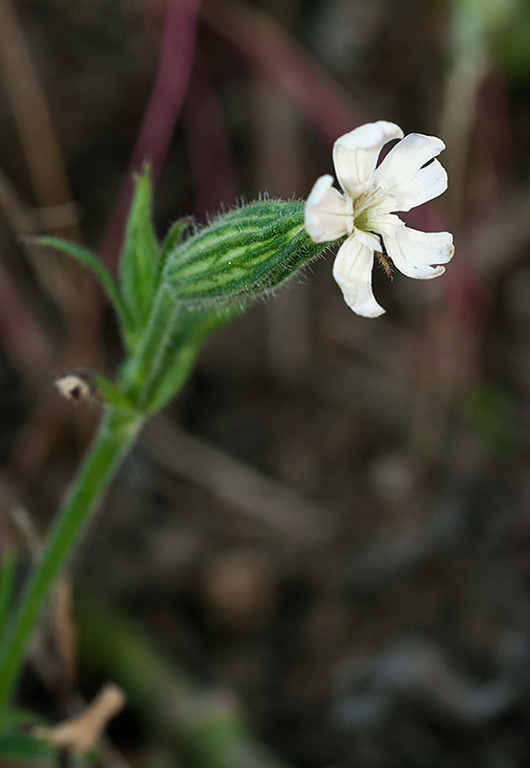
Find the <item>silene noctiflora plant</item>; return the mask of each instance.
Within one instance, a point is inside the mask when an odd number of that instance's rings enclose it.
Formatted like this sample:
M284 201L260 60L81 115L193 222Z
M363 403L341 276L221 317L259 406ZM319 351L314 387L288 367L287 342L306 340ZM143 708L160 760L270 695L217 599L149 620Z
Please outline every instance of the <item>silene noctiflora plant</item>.
M42 245L53 247L83 262L100 282L116 312L126 357L114 381L96 374L84 378L71 374L58 384L64 394L75 398L97 391L105 405L101 424L50 531L40 556L15 606L12 599L13 557L5 557L0 573L0 733L10 728L9 705L35 624L56 577L69 558L85 526L146 418L160 410L176 395L189 375L203 340L210 333L246 309L255 299L272 293L337 240L342 240L332 271L348 305L359 315L375 317L383 312L372 292L371 275L376 257L387 267L389 258L404 275L424 279L440 276L453 253L452 237L448 232L426 233L410 229L396 216L439 195L448 187L445 171L435 158L445 146L439 138L415 134L404 137L399 126L381 120L358 128L336 140L332 154L340 191L334 187L331 175L319 177L306 201L261 199L223 213L202 228L191 227L188 218L175 222L161 243L154 232L149 167L135 178L135 189L126 227L118 277L112 276L93 253L74 244L47 236L37 239ZM384 144L399 140L378 166L377 161Z

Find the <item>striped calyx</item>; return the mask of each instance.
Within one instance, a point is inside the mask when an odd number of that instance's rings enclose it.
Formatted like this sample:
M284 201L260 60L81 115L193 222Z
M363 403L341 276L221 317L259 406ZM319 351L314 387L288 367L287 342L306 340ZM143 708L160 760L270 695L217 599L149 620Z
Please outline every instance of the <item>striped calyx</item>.
M179 244L173 252L167 254L163 278L177 300L185 302L223 302L238 299L243 302L272 290L287 280L301 267L321 254L325 245L314 243L304 229L304 202L266 199L254 202L224 214Z

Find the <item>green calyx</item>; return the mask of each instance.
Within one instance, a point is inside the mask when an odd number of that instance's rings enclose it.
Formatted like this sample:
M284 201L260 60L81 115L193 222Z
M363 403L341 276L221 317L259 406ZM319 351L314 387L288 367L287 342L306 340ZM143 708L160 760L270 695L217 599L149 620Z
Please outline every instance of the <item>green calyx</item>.
M135 178L135 191L127 222L118 279L113 277L93 253L74 244L54 238L41 238L36 241L60 250L81 261L101 283L117 314L124 346L128 354L114 388L110 384L100 393L116 407L122 398L127 406L149 414L163 407L178 391L190 373L204 338L215 329L246 309L253 299L270 293L290 278L302 267L320 255L327 246L313 243L304 229L304 202L264 199L247 204L220 215L204 227L191 232L189 218L173 224L161 244L157 239L152 219L152 195L149 165L145 165L142 173Z
M171 285L175 298L190 303L214 301L224 303L237 299L245 301L270 292L286 281L301 267L320 255L323 246L314 243L305 232L303 217L303 202L266 199L251 203L220 216L206 227L182 242L172 253L168 254L163 277Z

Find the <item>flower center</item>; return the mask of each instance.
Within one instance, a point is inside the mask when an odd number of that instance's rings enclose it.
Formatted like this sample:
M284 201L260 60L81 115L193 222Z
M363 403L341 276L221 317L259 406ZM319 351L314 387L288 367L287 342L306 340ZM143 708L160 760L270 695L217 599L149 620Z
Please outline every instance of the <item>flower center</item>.
M354 227L363 231L369 232L373 229L372 225L374 217L374 213L377 205L383 196L382 190L377 186L371 186L353 200L353 219Z

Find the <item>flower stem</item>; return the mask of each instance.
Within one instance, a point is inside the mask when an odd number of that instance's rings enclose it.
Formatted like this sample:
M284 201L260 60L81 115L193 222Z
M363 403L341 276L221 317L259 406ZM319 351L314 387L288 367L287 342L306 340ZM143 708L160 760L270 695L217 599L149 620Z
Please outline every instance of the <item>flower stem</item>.
M121 462L135 441L145 417L142 413L124 411L108 406L91 446L66 498L63 508L56 519L49 534L41 556L27 582L14 617L0 648L0 728L2 724L2 712L9 702L21 671L26 651L44 602L49 595L54 583L95 510L103 494L116 472Z

